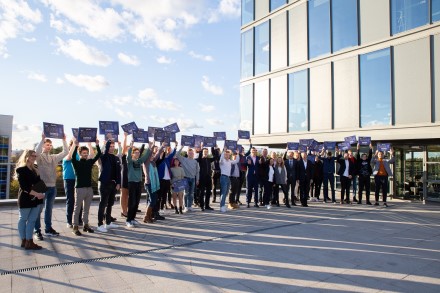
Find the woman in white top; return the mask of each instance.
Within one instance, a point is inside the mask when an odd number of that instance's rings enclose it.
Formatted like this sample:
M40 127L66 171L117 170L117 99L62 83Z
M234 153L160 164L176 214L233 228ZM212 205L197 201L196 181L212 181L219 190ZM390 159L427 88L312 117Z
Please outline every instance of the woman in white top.
M263 201L263 205L269 209L271 208L270 204L271 196L273 191L273 187L275 176L274 178L275 171L274 164L274 160L271 158L269 161L268 177L266 182L265 180L264 192Z
M284 160L280 157L278 157L277 160L274 175L274 198L273 196L272 204L276 204L279 208L279 188L280 186L284 194L285 202L286 207L290 208L290 205L288 200L287 183L287 172L284 164Z

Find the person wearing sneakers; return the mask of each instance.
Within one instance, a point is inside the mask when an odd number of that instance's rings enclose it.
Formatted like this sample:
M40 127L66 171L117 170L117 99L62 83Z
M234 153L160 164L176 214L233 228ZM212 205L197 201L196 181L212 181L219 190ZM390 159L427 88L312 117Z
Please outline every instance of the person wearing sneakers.
M230 160L231 152L229 149L228 151L226 147L225 147L220 157L220 161L219 162L221 171L220 182L220 194L221 198L220 205L220 212L226 212L226 205L225 207L226 195L227 195L230 188L231 181L230 180L232 165L235 164L239 163L240 157L236 156L235 160ZM238 148L237 150L237 154L239 152Z
M239 208L239 198L241 190L240 179L240 162L241 158L239 153L234 153L232 157L233 162L238 156L239 162L236 164L231 164L231 175L230 177L231 187L229 195L229 201L228 208L231 209L235 209Z
M56 169L59 163L68 153L68 147L65 136L63 139L63 149L61 153L57 154L50 154L53 148L52 141L43 134L42 139L39 143L36 148L37 159L36 160L41 178L48 188L45 194L45 197L41 206L40 204L40 210L35 224L34 237L37 240L43 240L43 237L41 233L41 221L40 219L44 204L45 211L44 213L45 231L46 236L59 236L59 233L52 228L52 211L57 191L56 186L56 182L57 174Z
M276 164L275 160L271 157L268 162L268 173L266 182L265 180L264 193L263 200L263 204L267 209L271 209L271 198L273 195L273 190L275 179L276 181L275 174L275 169L280 167L280 165L279 164L277 167L273 166ZM287 180L287 176L285 176L284 182L288 181ZM290 207L289 203L286 200L286 205ZM284 169L284 175L286 175L285 168ZM282 162L282 160L280 157L280 161Z
M188 157L181 156L181 152L183 147L182 145L176 155L182 166L185 172L185 177L187 180L187 184L185 190L185 197L184 195L185 207L184 212L188 212L192 211L192 205L194 200L194 196L195 186L199 186L200 167L199 163L194 159L194 149L189 148L187 153Z
M114 204L116 191L120 189L121 175L121 170L118 158L114 154L115 143L111 140L107 140L105 146L105 150L100 159L101 163L101 172L99 177L100 185L99 189L100 195L100 199L98 211L98 224L97 231L105 233L107 229L117 227L112 221L111 212ZM106 224L104 227L104 219Z
M72 233L78 236L82 235L78 228L80 215L81 206L83 206L83 220L84 224L83 231L89 233L93 233L94 231L89 225L88 219L90 206L93 199L92 178L92 169L94 164L101 157L101 152L98 139L96 142L97 153L93 159L88 159L89 153L89 149L84 146L79 149L80 161L77 158L79 144L74 138L75 146L72 156L72 164L74 169L76 181L75 190L75 205L73 214L74 220Z
M176 140L174 150L169 146L165 147L165 152L163 152L157 162L157 168L160 181L160 187L158 200L154 209L155 213L160 213L163 217L164 213L164 209L166 206L167 196L171 186L171 161L175 155L177 148L178 144Z
M35 161L37 156L35 151L31 150L26 150L21 155L16 165L15 174L19 184L18 199L19 214L18 229L21 241L21 247L30 250L37 250L42 249L42 247L34 243L32 235L36 220L40 209L39 205L42 205L45 194L32 189L34 185L41 181L38 170L35 164Z
M127 159L128 173L128 184L129 190L128 207L128 211L126 221L126 226L129 228L133 228L135 224L139 224L135 219L136 214L139 200L141 195L142 189L142 164L149 158L151 150L150 148L147 148L141 157L139 148L133 147L133 141L128 149Z
M199 189L199 205L202 211L207 210L214 210L210 206L210 201L212 186L211 173L212 175L211 165L217 161L219 156L217 148L211 147L212 158L208 157L208 149L203 147L203 142L201 142L201 146L202 150L198 154L197 160L199 164L200 170L199 178L200 176Z
M359 177L359 193L358 204L362 204L362 194L365 187L366 201L367 205L371 205L370 198L370 177L372 173L371 163L372 155L372 147L371 143L370 145L368 156L368 158L366 153L360 155L360 146L358 143L357 148L357 173Z
M175 185L177 181L181 180L185 180L185 173L184 169L180 166L180 161L176 158L174 158L172 163L171 172L172 173L171 180L171 186L173 191L172 196L173 204L175 209L175 213L178 214L183 214L183 190L181 191L176 189ZM178 197L179 204L179 208L177 205L177 196Z
M342 155L341 151L337 157L337 161L340 167L339 166L338 175L340 176L341 188L341 199L340 203L344 205L344 194L345 196L345 203L350 204L350 189L352 178L354 177L355 171L355 165L349 158L349 156L348 151L344 151L343 155Z
M388 176L393 176L390 164L394 163L395 159L393 154L394 154L392 149L389 151L391 158L388 160L384 158L384 153L376 150L375 158L374 156L372 163L374 164L373 173L375 180L375 205L378 206L379 204L379 193L382 188L383 204L386 207L388 207L387 202L388 180Z

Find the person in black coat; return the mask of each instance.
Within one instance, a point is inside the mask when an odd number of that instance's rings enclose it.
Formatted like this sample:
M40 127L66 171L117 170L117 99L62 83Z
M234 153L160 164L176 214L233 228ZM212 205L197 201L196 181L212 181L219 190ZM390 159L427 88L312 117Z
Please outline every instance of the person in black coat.
M314 169L313 176L313 180L311 184L311 188L313 194L314 191L315 202L319 200L321 188L323 180L323 163L319 156L315 156Z
M365 154L360 155L360 146L358 143L357 148L357 158L356 162L357 162L356 167L359 180L359 188L358 192L359 198L357 203L362 205L362 194L365 187L366 201L367 205L371 205L370 198L370 177L372 173L371 163L372 155L372 147L371 143L368 155L364 153Z
M296 206L295 202L296 198L295 197L295 189L297 182L297 165L299 161L298 160L298 152L296 151L290 151L288 152L287 148L286 151L283 158L284 158L284 164L286 168L287 174L287 190L290 191L291 204Z
M350 202L350 191L351 181L354 176L355 172L355 164L349 159L349 155L347 151L345 151L343 155L343 157L341 153L337 156L337 162L339 163L340 167L338 171L338 175L340 176L341 188L341 204L344 204L344 195L346 199L346 203L349 204Z
M309 194L310 188L310 184L313 180L313 163L307 159L307 152L302 152L301 154L301 158L298 162L297 167L297 178L299 182L300 194L300 198L301 204L303 207L307 207L307 199Z

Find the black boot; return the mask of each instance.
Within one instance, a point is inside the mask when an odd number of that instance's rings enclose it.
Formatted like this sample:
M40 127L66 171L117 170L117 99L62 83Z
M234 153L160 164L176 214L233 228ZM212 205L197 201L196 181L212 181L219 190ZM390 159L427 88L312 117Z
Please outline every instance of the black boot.
M165 217L162 216L158 213L160 212L155 212L155 217L154 215L155 220L165 220Z
M183 210L181 206L180 205L179 210L180 214L183 214Z
M175 208L175 214L179 214L179 211L177 207L173 207Z

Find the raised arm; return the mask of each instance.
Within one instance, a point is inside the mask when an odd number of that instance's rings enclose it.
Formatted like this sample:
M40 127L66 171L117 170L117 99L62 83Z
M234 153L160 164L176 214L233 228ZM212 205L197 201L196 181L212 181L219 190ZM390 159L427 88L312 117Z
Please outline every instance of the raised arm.
M60 153L56 155L56 159L57 161L61 161L68 153L69 152L69 148L67 144L66 137L64 136L62 141L63 143L63 149L61 153L60 151Z
M99 141L97 138L96 143L96 147L97 151L96 154L92 160L92 164L93 164L99 159L101 155L101 151L99 147Z

